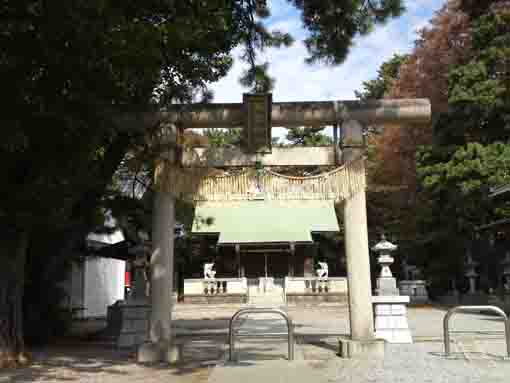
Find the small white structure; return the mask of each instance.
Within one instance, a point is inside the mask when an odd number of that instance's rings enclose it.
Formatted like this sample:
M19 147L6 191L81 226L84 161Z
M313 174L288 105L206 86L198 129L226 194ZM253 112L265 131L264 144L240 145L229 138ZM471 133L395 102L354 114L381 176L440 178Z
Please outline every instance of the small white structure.
M214 264L215 263L205 263L203 267L204 267L204 279L214 279L215 277L216 271L213 270Z
M62 304L74 311L77 318L99 318L107 317L107 307L119 300L124 300L126 262L118 259L94 256L93 252L107 246L119 243L125 240L123 233L120 229L113 229L115 222L107 213L105 219L105 226L110 227L112 231L105 233L89 233L86 239L87 246L90 250L90 255L84 257L83 262L73 263L71 272L68 279L62 284L68 296Z
M70 278L63 284L68 294L68 299L65 303L68 307L75 311L78 318L95 318L107 316L107 307L117 301L124 299L125 278L125 261L110 258L96 257L91 256L86 258L82 263L73 263Z
M318 268L316 271L318 278L323 278L327 279L328 277L328 264L325 262L318 262L319 266L319 270Z

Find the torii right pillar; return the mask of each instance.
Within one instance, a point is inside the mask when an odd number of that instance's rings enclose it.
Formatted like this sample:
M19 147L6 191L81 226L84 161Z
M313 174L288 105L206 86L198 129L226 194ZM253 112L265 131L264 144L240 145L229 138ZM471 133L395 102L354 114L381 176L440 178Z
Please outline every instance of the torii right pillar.
M359 190L353 190L352 196L344 201L344 213L345 253L347 261L350 326L351 338L341 338L339 344L339 354L343 357L384 357L384 341L375 339L374 330L372 300L372 289L371 284L366 202L365 181ZM342 128L343 140L347 145L344 149L342 155L345 163L358 159L362 154L363 134L362 125L354 120L343 122ZM363 165L363 175L365 170Z

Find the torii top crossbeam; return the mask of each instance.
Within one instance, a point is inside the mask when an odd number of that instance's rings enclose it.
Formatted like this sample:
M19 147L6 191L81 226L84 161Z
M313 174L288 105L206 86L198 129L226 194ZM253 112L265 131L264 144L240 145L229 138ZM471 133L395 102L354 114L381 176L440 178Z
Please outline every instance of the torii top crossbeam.
M166 110L145 116L153 126L158 122L184 129L231 128L242 128L246 131L258 130L257 125L266 125L254 134L258 137L266 135L263 139L269 146L269 150L261 150L265 155L256 158L265 166L279 165L305 165L304 161L310 165L335 165L338 159L336 136L337 132L336 127L340 127L341 139L351 143L362 140L361 131L354 131L348 128L350 122L354 121L365 126L372 124L390 123L404 126L428 123L431 117L431 105L428 99L398 99L359 101L285 102L271 103L272 95L244 95L244 103L171 105ZM333 147L309 148L270 148L271 136L270 127L321 126L334 125L335 142ZM246 147L234 149L224 148L215 149L213 153L202 147L185 152L181 162L185 167L202 167L247 166L255 162L254 154L257 150L247 151ZM249 97L268 97L264 120L250 124L248 118L250 111Z
M389 99L385 100L353 101L295 102L280 102L272 103L271 120L271 125L280 127L334 125L349 120L354 120L364 123L410 123L417 124L429 122L431 117L431 106L428 99ZM184 128L234 128L243 126L246 118L245 104L241 103L177 105L168 108L159 115L161 119L168 123L181 123Z

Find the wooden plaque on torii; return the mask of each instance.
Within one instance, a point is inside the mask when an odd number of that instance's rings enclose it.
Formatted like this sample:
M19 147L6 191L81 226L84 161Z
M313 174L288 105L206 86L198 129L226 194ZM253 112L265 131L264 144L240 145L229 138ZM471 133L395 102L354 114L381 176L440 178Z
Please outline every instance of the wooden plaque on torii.
M271 154L271 124L272 102L272 94L268 93L261 93L259 94L243 94L243 105L245 109L245 123L243 129L243 140L244 144L243 151L246 153Z

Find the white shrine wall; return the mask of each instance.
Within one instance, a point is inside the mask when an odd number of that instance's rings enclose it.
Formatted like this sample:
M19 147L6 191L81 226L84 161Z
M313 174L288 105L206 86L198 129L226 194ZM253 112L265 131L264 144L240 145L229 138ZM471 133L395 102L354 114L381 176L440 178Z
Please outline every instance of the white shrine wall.
M117 301L124 299L125 271L126 268L125 261L110 258L96 257L88 257L83 263L73 264L69 279L63 285L68 295L65 305L74 310L77 318L93 318L106 317L107 313L107 307Z

